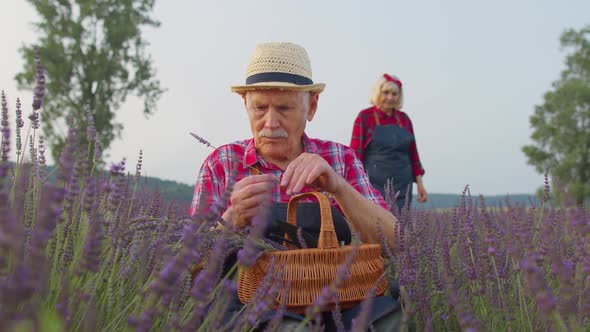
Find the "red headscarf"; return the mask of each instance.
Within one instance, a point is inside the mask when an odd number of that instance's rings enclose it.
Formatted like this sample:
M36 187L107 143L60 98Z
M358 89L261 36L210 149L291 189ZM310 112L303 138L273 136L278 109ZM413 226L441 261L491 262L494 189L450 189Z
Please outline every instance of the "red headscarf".
M386 80L387 81L392 82L397 85L401 91L402 85L401 81L393 77L386 73L382 75Z

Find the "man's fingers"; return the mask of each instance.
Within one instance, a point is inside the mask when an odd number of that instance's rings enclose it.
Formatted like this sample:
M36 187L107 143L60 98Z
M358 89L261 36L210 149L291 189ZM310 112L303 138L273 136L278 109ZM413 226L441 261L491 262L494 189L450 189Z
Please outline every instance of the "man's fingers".
M253 197L247 200L241 202L236 208L241 218L250 219L257 215L261 214L261 213L270 208L270 204L267 204L271 201L270 195L266 196L267 195L258 195L260 196Z
M262 193L254 196L249 197L240 201L237 206L239 211L246 210L258 207L258 206L263 204L268 201L270 201L271 197L270 193L266 194Z
M313 167L308 173L305 181L306 185L310 185L316 182L320 176L324 174L325 172L325 167L320 163L319 163Z
M315 160L314 162L307 165L303 168L298 180L293 187L293 192L300 192L304 186L309 186L315 183L317 184L317 181L320 175L324 174L324 168L321 162ZM324 189L323 187L319 189Z
M238 189L233 192L231 199L232 204L237 204L241 201L250 197L258 195L262 193L268 192L272 192L274 186L272 182L258 182Z
M307 171L308 165L304 163L300 163L293 171L293 175L290 180L286 190L286 193L289 195L293 193L298 193L302 189L305 184L305 182L307 175Z
M300 155L288 165L284 173L283 173L280 185L283 188L289 188L290 184L294 177L297 170L297 169L302 162L303 158L306 156L304 155Z
M252 175L248 176L237 182L235 186L235 191L253 184L262 183L272 182L276 181L276 176L272 174L262 174L260 175Z

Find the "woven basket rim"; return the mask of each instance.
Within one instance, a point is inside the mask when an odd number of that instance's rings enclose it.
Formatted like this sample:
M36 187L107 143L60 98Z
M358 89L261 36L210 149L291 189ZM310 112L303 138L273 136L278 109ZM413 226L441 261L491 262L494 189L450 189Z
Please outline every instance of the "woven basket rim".
M267 251L262 253L261 256L266 254L271 255L304 255L312 253L314 254L321 253L331 254L332 253L344 252L348 253L354 250L354 245L346 245L341 247L332 249L305 248L300 249L280 250L273 250ZM358 247L358 251L381 248L381 244L366 243L368 244L360 244Z

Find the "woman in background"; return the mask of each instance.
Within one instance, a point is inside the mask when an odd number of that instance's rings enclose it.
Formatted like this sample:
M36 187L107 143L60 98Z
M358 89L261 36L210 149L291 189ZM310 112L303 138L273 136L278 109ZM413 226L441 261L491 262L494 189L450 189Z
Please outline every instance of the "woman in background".
M403 104L403 95L402 82L394 75L384 74L376 82L370 96L370 102L373 106L363 110L359 113L355 121L350 145L355 151L362 162L372 184L387 200L400 191L395 202L400 212L406 201L409 208L412 198L413 181L417 183L418 202L422 203L427 201L427 194L422 179L425 172L419 159L412 123L408 115L400 110ZM386 185L388 189L386 196Z

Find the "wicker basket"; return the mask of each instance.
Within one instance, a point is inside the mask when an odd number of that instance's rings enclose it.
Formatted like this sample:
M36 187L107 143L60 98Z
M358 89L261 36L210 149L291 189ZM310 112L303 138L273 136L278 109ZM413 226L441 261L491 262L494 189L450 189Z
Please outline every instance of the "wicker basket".
M285 286L290 283L290 290L288 294L284 288L279 291L273 308L277 307L281 302L285 300L286 310L297 313L304 313L307 307L312 305L321 292L323 288L331 284L335 277L338 267L344 263L346 256L350 254L353 249L352 245L339 246L333 223L329 200L326 196L318 192L311 192L294 196L289 202L287 212L287 222L296 225L296 205L300 198L314 195L319 200L321 213L321 225L317 248L285 250L280 250L263 253L257 260L254 266L248 268L239 266L238 294L240 301L244 304L251 300L256 290L269 269L271 258L275 257L275 278L280 267L284 267L280 282ZM342 309L350 308L363 300L379 280L375 290L376 295L382 295L387 287L387 281L383 278L379 279L384 271L384 263L381 254L381 244L361 244L355 259L350 268L350 276L338 291L338 303ZM334 303L328 303L328 311L334 307Z

